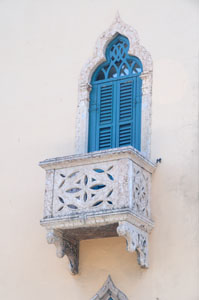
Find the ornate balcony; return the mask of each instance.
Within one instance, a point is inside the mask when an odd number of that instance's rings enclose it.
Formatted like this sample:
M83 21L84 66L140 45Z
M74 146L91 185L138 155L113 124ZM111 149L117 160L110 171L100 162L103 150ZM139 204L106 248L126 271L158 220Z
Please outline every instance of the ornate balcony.
M150 218L150 202L151 176L156 166L144 157L132 147L127 147L108 150L45 160L39 165L46 170L46 187L44 205L44 216L41 221L41 225L47 228L47 239L48 243L54 243L57 249L57 256L60 257L67 255L69 259L71 271L74 275L78 273L79 254L79 243L81 240L107 237L122 236L126 238L127 242L127 250L132 252L136 250L138 257L138 262L141 267L148 267L148 235L153 227L153 223Z

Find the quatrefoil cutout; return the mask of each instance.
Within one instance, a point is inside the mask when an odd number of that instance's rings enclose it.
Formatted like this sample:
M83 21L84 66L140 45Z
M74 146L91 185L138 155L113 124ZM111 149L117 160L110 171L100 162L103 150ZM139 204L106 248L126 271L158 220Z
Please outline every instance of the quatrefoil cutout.
M61 195L58 195L58 200L60 205L57 212L61 212L66 207L71 210L75 210L79 209L83 207L95 208L104 204L112 207L113 203L111 197L113 193L113 186L114 178L112 173L113 169L113 166L111 166L106 170L99 168L94 168L88 173L80 171L73 172L67 176L62 173L58 174L62 179L58 187L58 189L62 191ZM99 196L102 194L102 197Z

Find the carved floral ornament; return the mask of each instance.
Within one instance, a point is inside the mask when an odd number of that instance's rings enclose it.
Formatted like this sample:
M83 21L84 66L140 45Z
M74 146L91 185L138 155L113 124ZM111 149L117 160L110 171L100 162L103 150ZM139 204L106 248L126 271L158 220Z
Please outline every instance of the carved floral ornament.
M92 75L98 66L106 60L105 53L106 48L110 41L118 34L124 35L128 38L130 46L128 54L130 55L138 57L142 63L143 67L143 71L141 76L142 80L142 135L141 141L142 147L141 151L147 159L150 157L151 131L151 105L152 83L152 59L150 53L140 44L138 35L136 30L122 21L118 13L110 27L106 31L101 34L97 40L92 57L87 62L82 69L79 80L78 105L76 127L76 153L81 154L87 152L88 136L88 127L89 113L88 113L90 97L90 92L92 88L90 83Z

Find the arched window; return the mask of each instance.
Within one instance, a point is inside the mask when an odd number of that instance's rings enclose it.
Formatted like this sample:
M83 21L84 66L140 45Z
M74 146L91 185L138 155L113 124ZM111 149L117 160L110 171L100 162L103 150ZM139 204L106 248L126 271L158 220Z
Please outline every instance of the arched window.
M88 150L89 152L93 151L126 146L131 145L140 151L141 143L141 106L142 80L140 76L143 70L141 61L136 57L128 54L129 46L129 41L125 36L118 34L108 45L106 49L106 61L97 68L93 74L91 81L92 89L90 94L89 115L89 127Z
M103 128L108 128L101 140L109 141L109 148L127 145L126 143L130 141L133 146L138 149L145 158L150 158L151 146L151 126L152 104L152 81L153 67L151 55L140 42L138 34L134 28L122 21L118 13L110 27L99 36L96 42L92 56L88 60L82 68L79 79L78 92L78 102L76 122L76 128L75 151L78 155L99 149L99 134L103 133ZM131 128L128 122L122 124L118 116L120 107L116 105L118 100L113 99L111 110L114 114L110 116L115 119L104 127L99 121L100 112L99 100L100 90L100 86L106 82L108 86L112 81L113 85L111 92L113 92L113 97L119 97L120 89L115 87L120 80L124 82L128 79L138 83L131 89L132 96L136 95L138 99L131 98L137 108L130 112L134 116L136 111L136 120L131 118ZM118 62L116 53L112 52L114 56L111 60L111 46L115 45L118 51L120 43L124 52ZM122 69L118 70L119 62L125 63ZM118 134L123 135L123 140L118 141ZM138 62L134 69L130 68L134 62ZM109 69L109 73L106 67L112 65L115 69ZM108 145L104 145L101 149L108 149ZM121 111L125 111L125 104ZM122 96L126 92L120 92ZM141 101L139 105L137 105L138 100ZM133 133L129 138L129 132ZM113 122L117 117L117 122ZM125 48L124 44L128 45ZM114 111L116 106L117 111Z

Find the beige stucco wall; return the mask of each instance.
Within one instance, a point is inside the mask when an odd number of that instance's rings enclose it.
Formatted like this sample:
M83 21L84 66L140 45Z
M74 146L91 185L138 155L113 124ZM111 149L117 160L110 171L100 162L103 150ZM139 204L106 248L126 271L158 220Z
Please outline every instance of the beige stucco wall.
M1 0L0 5L0 127L1 135L0 160L1 177L0 184L0 220L1 236L0 259L0 299L16 300L55 299L88 300L96 293L110 273L114 282L127 296L130 300L199 300L198 217L199 212L197 191L198 181L197 141L198 133L197 119L198 111L198 31L199 25L197 0L170 0L166 1L128 0L119 1L111 0L58 1L48 0L35 1L27 0ZM155 222L155 228L150 237L150 269L142 270L137 264L135 254L128 253L125 249L125 242L123 238L102 239L81 242L80 253L80 275L70 276L67 265L67 258L57 259L54 246L46 243L44 230L39 224L39 220L42 216L45 175L43 170L38 167L38 162L46 158L60 156L74 153L75 129L75 121L78 77L82 66L91 55L96 39L111 23L118 9L122 18L138 30L142 43L151 52L154 63L152 131L152 160L162 156L162 161L153 177L152 204L152 215Z

